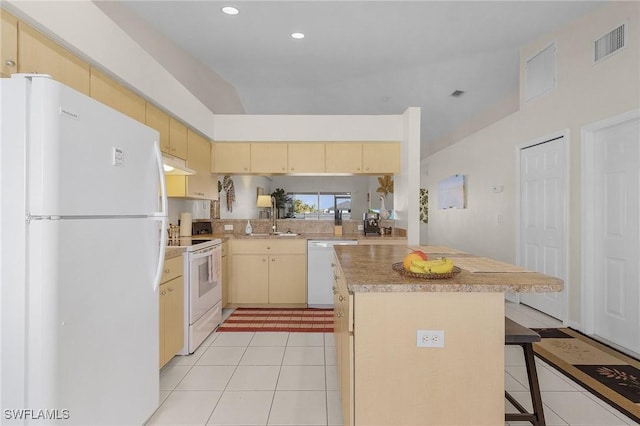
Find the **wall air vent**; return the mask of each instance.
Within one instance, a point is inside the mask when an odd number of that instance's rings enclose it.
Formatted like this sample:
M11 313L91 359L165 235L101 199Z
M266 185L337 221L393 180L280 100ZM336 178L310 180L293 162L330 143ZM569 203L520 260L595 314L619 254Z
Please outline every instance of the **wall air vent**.
M625 46L625 25L623 24L600 38L594 42L594 63L604 59Z

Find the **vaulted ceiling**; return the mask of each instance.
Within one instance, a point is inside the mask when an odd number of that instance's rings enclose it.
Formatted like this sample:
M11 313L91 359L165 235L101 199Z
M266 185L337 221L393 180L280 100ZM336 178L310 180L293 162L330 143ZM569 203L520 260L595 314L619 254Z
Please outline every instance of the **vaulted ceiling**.
M517 92L519 84L519 48L543 34L560 27L601 6L603 2L575 1L330 1L323 0L283 1L164 1L125 1L119 3L213 74L218 76L235 88L244 112L251 114L400 114L409 106L422 107L421 133L423 157L429 150L429 144L451 132L455 128ZM189 82L185 76L183 84L216 113L238 113L237 105L226 107L199 83ZM239 12L236 16L222 13L222 6L234 6ZM305 38L295 39L290 36L294 32L304 33ZM449 96L456 90L465 91L461 97Z

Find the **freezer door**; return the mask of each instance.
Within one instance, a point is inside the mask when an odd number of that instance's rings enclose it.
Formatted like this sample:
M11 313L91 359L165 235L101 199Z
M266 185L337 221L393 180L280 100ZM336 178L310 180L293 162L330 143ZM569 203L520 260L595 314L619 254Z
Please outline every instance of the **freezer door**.
M103 215L149 215L159 210L159 176L154 143L159 137L158 132L86 96L51 79L38 77L32 79L27 95L29 100L28 158L27 172L28 180L28 211L31 215L78 216Z
M98 220L78 219L74 220L42 220L30 222L29 229L27 331L26 408L44 408L68 410L69 418L62 424L87 425L143 424L157 408L159 395L159 299L153 283L158 252L158 222L151 219L130 219Z

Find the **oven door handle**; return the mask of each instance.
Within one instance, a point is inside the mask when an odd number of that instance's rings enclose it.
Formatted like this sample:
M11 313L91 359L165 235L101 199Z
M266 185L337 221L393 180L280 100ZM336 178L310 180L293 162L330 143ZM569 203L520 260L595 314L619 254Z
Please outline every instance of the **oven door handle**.
M193 260L197 260L208 257L213 255L213 249L207 251L198 253L194 253L191 255L191 259Z

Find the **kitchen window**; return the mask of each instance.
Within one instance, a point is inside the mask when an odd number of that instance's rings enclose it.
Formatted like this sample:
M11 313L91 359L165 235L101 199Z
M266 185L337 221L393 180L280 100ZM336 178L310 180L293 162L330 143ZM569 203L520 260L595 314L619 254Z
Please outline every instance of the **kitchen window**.
M325 192L303 193L288 193L292 200L292 208L294 217L299 219L312 220L334 220L336 217L336 210L342 219L351 219L351 194L347 192L343 193L329 193Z

